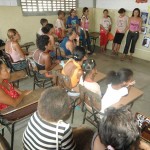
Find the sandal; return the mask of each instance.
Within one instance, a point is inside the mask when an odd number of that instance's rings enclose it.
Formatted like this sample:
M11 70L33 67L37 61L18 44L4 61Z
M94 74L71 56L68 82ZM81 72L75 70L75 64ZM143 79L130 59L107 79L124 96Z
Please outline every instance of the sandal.
M120 61L124 61L125 59L125 55L122 55L121 59L120 60Z

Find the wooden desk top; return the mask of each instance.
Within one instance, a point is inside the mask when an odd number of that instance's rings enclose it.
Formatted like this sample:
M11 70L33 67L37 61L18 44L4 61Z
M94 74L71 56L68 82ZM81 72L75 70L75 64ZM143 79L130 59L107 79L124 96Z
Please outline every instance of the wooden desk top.
M62 70L63 67L59 64L55 66L52 70L58 71L56 70ZM46 70L41 70L39 71L41 75L42 74L43 74L47 72Z
M113 105L112 106L116 108L120 108L127 105L132 103L136 100L141 96L143 95L143 91L140 90L134 87L131 87L127 96L122 97L120 101L117 103Z
M100 34L99 32L91 32L90 31L89 36L95 38L99 38Z
M41 94L44 90L44 88L40 88L40 89L35 90L28 95L24 97L24 98L19 105L15 108L11 106L7 107L7 108L0 111L1 115L6 115L14 112L19 110L32 104L37 103L39 98L40 98Z
M19 81L17 80L23 79L27 77L27 75L25 71L21 70L21 71L12 72L10 75L10 77L9 81L12 82Z

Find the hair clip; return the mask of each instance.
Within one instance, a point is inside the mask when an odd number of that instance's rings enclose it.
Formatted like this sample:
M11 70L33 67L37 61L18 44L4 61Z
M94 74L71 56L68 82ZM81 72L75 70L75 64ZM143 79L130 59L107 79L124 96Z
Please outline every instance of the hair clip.
M74 57L74 58L78 58L75 54Z
M107 148L109 150L116 150L110 145L108 145Z

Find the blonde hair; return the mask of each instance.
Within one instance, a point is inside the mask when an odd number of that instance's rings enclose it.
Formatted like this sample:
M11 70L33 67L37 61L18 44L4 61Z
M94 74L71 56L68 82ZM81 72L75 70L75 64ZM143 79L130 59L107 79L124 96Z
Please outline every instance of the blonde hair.
M9 29L7 33L8 38L11 40L12 40L14 35L17 33L16 29Z

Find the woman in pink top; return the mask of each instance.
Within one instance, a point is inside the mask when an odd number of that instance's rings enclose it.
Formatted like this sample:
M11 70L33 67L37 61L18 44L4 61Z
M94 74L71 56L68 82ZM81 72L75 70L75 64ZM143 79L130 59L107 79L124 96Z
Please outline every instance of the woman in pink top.
M81 18L81 24L80 35L82 43L82 44L85 48L87 44L87 47L90 54L92 54L91 44L88 30L89 28L89 18L88 17L89 13L89 9L86 7L84 7L83 10L83 14Z
M141 28L142 20L140 16L140 12L139 8L135 8L132 13L132 15L129 20L129 22L128 29L129 29L126 40L126 43L123 54L121 58L122 62L123 61L128 53L129 48L130 46L130 55L129 59L132 60L132 56L134 52L136 43L139 37L139 33L141 30ZM131 43L131 47L130 45Z
M21 61L19 60L24 60L25 58L24 52L23 51L20 46L18 42L21 38L20 35L16 30L17 29L9 29L7 33L7 35L9 39L6 43L5 48L6 53L10 54L13 61L14 62Z

